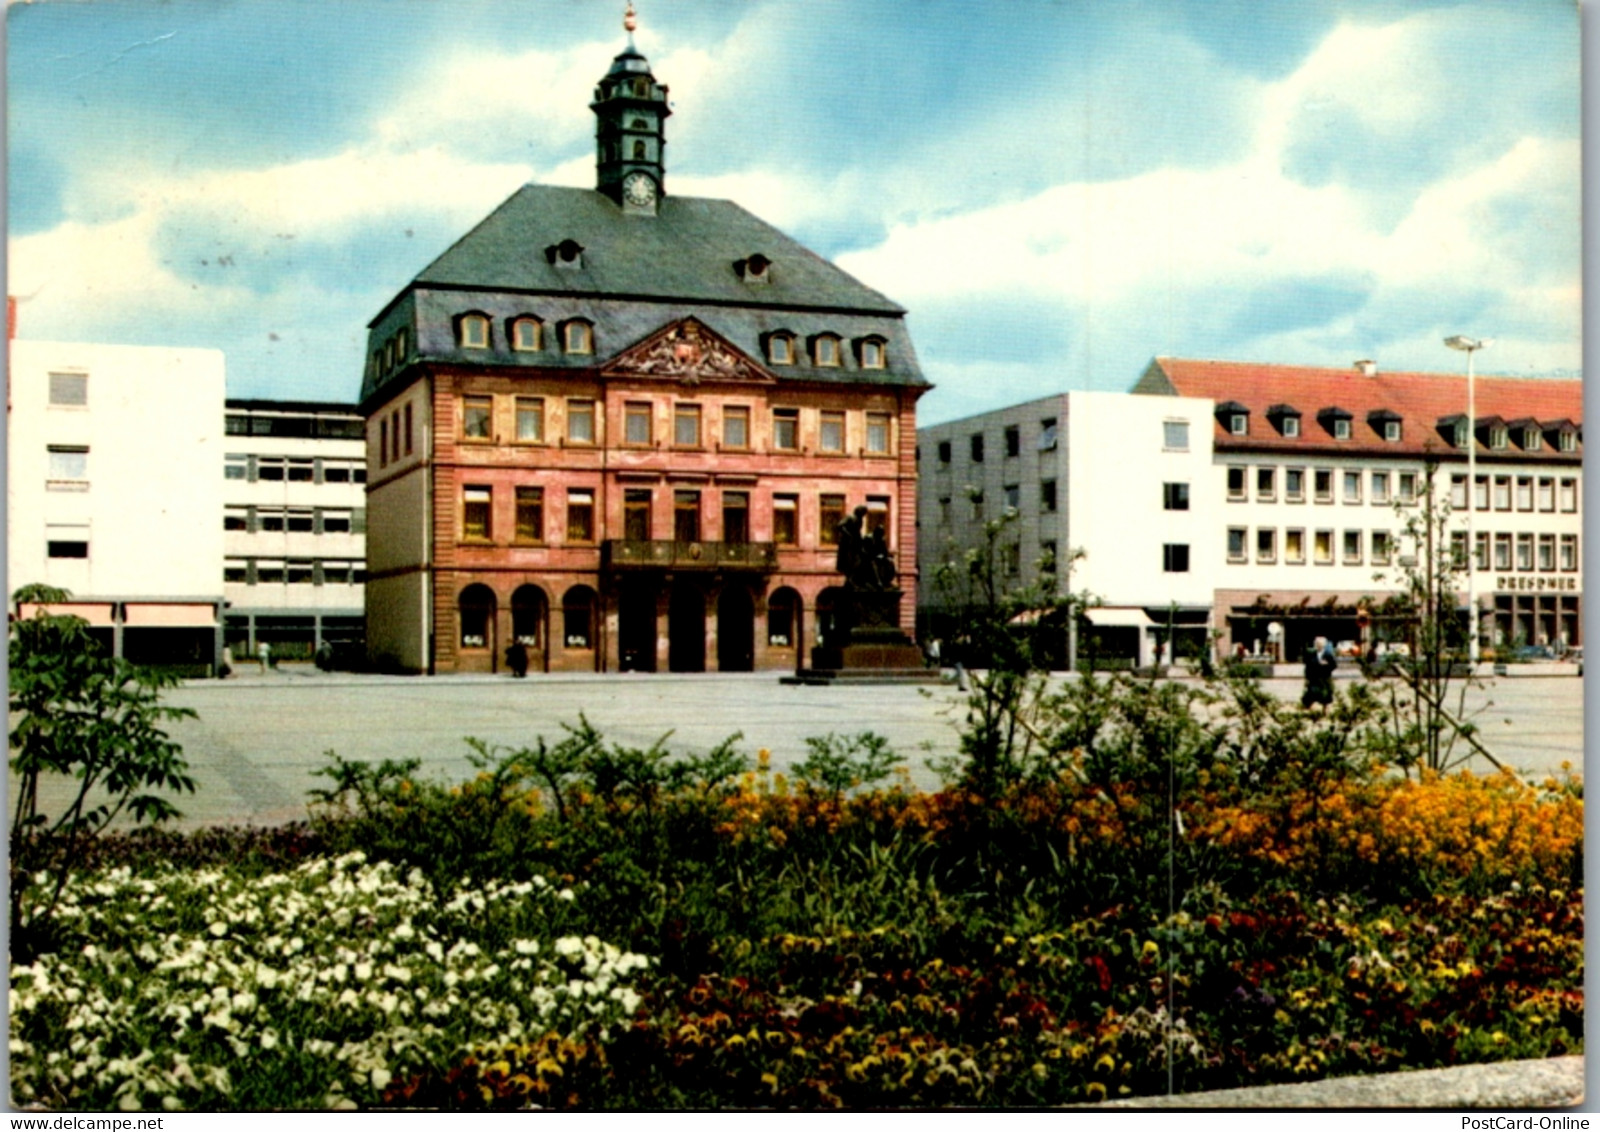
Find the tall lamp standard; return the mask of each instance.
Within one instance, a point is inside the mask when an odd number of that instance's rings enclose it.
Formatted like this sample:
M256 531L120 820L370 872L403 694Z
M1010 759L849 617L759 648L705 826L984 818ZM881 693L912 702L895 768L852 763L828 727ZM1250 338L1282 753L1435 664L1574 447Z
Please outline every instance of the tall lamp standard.
M1449 348L1467 353L1467 374L1468 414L1467 431L1468 469L1467 482L1467 594L1469 613L1469 661L1474 668L1478 664L1480 654L1479 635L1480 619L1475 590L1476 552L1473 525L1473 517L1476 501L1476 434L1474 352L1492 346L1493 339L1478 339L1461 335L1454 335L1444 339L1444 344Z

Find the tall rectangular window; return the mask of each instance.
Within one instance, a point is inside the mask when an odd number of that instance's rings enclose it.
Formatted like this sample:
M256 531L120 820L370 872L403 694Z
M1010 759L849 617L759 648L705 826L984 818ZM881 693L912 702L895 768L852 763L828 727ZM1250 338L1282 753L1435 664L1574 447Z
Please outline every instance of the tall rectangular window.
M1494 506L1496 510L1510 510L1512 505L1511 484L1511 476L1495 476L1494 481Z
M939 463L947 465L951 463L952 457L952 443L948 440L940 440L937 445L937 458Z
M824 410L820 415L820 429L819 446L821 451L831 453L844 453L846 440L844 412Z
M1052 479L1040 481L1040 508L1042 513L1056 513L1058 505L1057 480Z
M729 491L722 494L722 541L729 544L746 544L749 540L749 494L741 491Z
M1227 499L1231 501L1243 501L1247 498L1246 477L1246 468L1238 466L1231 466L1226 469Z
M701 407L697 404L678 403L674 408L674 443L677 448L699 448L701 443Z
M773 448L782 451L796 451L799 447L799 410L791 408L775 408L773 412Z
M700 541L700 493L696 491L685 491L681 490L674 493L674 539L681 543L694 543Z
M492 397L470 396L463 398L462 436L467 439L492 439ZM399 455L399 438L396 432L394 447L395 454Z
M723 448L742 450L749 448L749 436L750 410L748 406L724 406L723 411Z
M1516 509L1520 511L1531 511L1534 507L1534 498L1533 477L1519 476L1516 480Z
M1303 529L1295 528L1285 530L1284 551L1284 558L1286 563L1297 564L1303 564L1305 560L1305 537Z
M1468 494L1467 477L1463 475L1452 475L1450 482L1450 506L1456 510L1464 510L1468 505Z
M890 450L890 417L889 413L869 412L866 416L866 452L870 454L888 454Z
M1185 482L1168 482L1163 484L1163 509L1171 511L1189 511L1189 484Z
M841 494L821 494L819 517L819 540L822 545L837 545L839 527L844 522L846 511L846 497Z
M1468 539L1465 531L1452 531L1450 535L1450 561L1453 568L1458 569L1465 569L1468 564Z
M492 489L488 486L466 486L463 490L462 535L464 539L475 540L489 540L491 536Z
M544 402L543 398L517 397L516 402L517 426L517 439L522 442L541 443L544 439Z
M1169 543L1163 545L1163 572L1174 573L1185 573L1189 571L1190 548L1188 544L1175 544Z
M1475 545L1474 549L1475 569L1480 572L1490 570L1491 553L1490 548L1490 536L1488 532L1479 531L1474 533L1474 539Z
M1490 507L1490 492L1489 477L1485 475L1480 475L1475 478L1473 488L1474 497L1473 502L1474 509L1480 511L1487 511Z
M566 541L572 543L588 543L594 541L594 497L592 489L569 489L567 493L567 522Z
M407 456L412 455L414 450L413 431L413 404L408 401L405 405L403 411L403 423L404 451Z
M1003 435L1004 439L1005 454L1006 458L1017 458L1020 454L1020 427L1015 425L1005 426Z
M880 496L868 496L865 503L868 512L864 518L863 534L881 533L887 541L889 534L889 498Z
M1343 497L1345 503L1360 503L1362 498L1362 474L1358 471L1346 471L1343 476Z
M1346 564L1359 564L1362 560L1362 532L1358 530L1345 530L1343 534L1343 559Z
M1375 504L1382 505L1390 503L1390 474L1386 471L1373 471L1371 475L1371 501Z
M1560 539L1560 570L1565 571L1574 571L1578 569L1577 552L1577 534L1561 534Z
M1542 533L1538 536L1537 557L1539 571L1554 571L1556 567L1556 536L1552 533Z
M1286 469L1285 480L1285 498L1287 502L1303 502L1305 495L1304 469L1291 467Z
M87 374L79 373L51 373L49 377L48 404L52 406L82 407L87 405Z
M1494 569L1501 571L1509 571L1512 567L1512 534L1502 532L1494 535Z
M1187 451L1189 447L1189 421L1163 421L1163 446L1165 450L1176 451Z
M380 418L380 467L386 466L389 461L389 423L387 418Z
M652 444L652 406L647 402L630 402L625 405L624 414L624 442L629 445L646 446Z
M1316 564L1331 564L1333 560L1333 530L1322 529L1314 532L1313 551L1313 559Z
M1315 503L1333 503L1333 474L1331 469L1320 468L1314 470L1313 477Z
M596 442L595 414L595 401L588 399L570 399L567 403L567 443L588 445Z
M1516 540L1516 570L1525 572L1534 570L1534 540L1531 532L1517 533Z
M646 541L651 539L651 522L652 492L647 489L626 489L624 501L624 539L631 541Z
M1562 478L1559 483L1560 510L1564 512L1575 512L1577 508L1577 478Z
M1538 481L1538 510L1546 512L1552 512L1556 510L1555 497L1555 480L1550 477L1540 477Z
M1417 495L1417 474L1413 472L1399 472L1397 478L1397 491L1399 502L1407 504L1414 502Z
M780 546L794 546L798 544L798 498L792 495L775 495L773 502L773 541Z
M1260 563L1272 563L1276 561L1276 528L1268 527L1262 527L1256 529L1256 561Z
M1246 547L1247 529L1243 527L1229 527L1227 531L1227 558L1229 562L1237 563L1247 561Z
M516 491L516 517L515 534L518 541L539 542L544 541L544 513L543 488L538 486L517 486Z
M981 433L972 435L969 440L969 453L971 462L980 463L984 461L984 437Z
M1276 469L1272 467L1258 467L1256 473L1256 498L1260 501L1271 501L1275 499L1276 493Z

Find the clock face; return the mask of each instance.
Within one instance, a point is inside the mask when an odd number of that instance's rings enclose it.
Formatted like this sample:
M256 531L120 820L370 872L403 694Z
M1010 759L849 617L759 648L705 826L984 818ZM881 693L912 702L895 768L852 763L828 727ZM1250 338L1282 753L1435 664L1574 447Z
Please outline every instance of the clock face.
M624 182L624 192L626 200L630 203L639 206L645 206L651 204L655 200L656 190L653 180L647 175L643 173L633 173Z

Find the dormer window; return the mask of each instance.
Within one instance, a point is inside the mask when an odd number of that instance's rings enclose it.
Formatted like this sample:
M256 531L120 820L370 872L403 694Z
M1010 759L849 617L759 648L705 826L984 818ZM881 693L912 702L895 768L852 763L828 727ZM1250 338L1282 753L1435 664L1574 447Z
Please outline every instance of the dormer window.
M489 320L487 316L477 313L470 313L461 316L458 320L457 327L458 344L464 349L487 349L489 345Z
M1542 437L1537 425L1529 424L1522 429L1522 448L1527 451L1539 451L1542 447Z
M1399 442L1402 437L1402 419L1398 413L1388 409L1380 409L1369 413L1367 418L1369 425L1384 441L1392 443Z
M812 356L813 364L818 367L837 367L841 364L840 357L840 339L837 335L829 334L819 334L812 341Z
M1327 432L1336 440L1342 441L1352 439L1352 414L1347 410L1335 406L1322 409L1318 413L1318 418Z
M562 324L562 340L564 353L571 355L588 355L594 352L592 323L582 319L573 319Z
M542 350L542 324L539 319L529 316L512 319L509 335L513 350L519 352L534 352Z
M769 334L767 341L768 363L776 365L791 365L795 363L796 351L796 339L792 333L785 331L779 331Z
M751 284L762 284L770 282L772 261L760 253L755 253L747 257L734 261L733 266L735 271L744 282Z
M1246 436L1249 432L1249 411L1248 407L1236 401L1229 400L1217 405L1215 411L1217 419L1221 426L1228 434L1236 436Z
M886 345L884 339L874 336L859 339L857 344L859 364L863 369L883 369L886 365Z
M1472 435L1471 424L1465 414L1455 414L1437 419L1436 427L1440 436L1448 441L1454 448L1463 449L1467 447Z
M1300 425L1300 412L1292 406L1284 403L1279 403L1269 407L1266 412L1267 419L1274 424L1282 437L1290 439L1298 438L1301 434Z
M1489 447L1496 450L1503 450L1509 447L1509 430L1505 424L1494 424L1488 429Z
M1558 447L1561 452L1571 453L1576 451L1577 445L1577 434L1575 430L1565 429L1558 433Z
M565 268L577 268L582 266L582 254L585 247L573 239L567 238L556 244L548 246L544 249L546 261L555 266Z

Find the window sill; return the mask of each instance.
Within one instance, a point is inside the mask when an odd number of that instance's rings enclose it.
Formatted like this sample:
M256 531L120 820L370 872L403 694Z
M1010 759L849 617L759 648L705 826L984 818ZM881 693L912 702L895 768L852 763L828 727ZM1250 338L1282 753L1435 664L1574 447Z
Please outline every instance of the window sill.
M88 480L71 480L59 479L51 480L47 479L45 485L46 491L59 492L87 492L91 488Z
M482 538L463 536L458 541L458 545L467 546L491 547L497 544L490 538Z
M513 540L509 545L516 547L544 547L549 544L544 540L534 540L518 538Z

